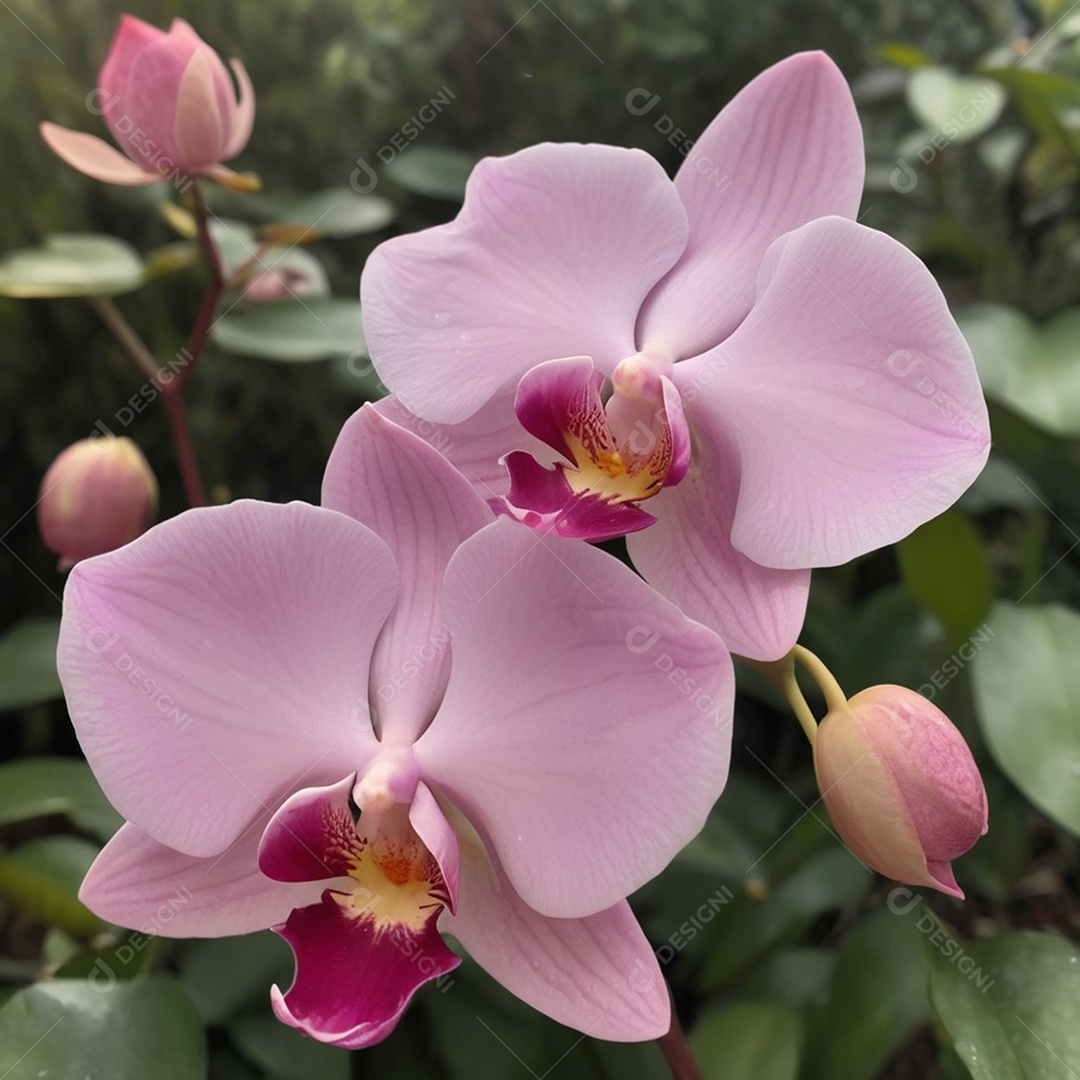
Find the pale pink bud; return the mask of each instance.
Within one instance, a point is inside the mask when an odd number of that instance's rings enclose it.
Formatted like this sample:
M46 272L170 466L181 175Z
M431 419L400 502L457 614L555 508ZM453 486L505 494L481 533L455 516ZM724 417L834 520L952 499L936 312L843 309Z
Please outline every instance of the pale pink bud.
M900 882L931 887L963 899L949 862L970 849L987 828L987 801L981 778L964 738L943 712L918 693L900 686L880 685L859 692L842 707L831 710L819 726L814 751L815 772L823 800L839 834L855 854L871 868Z
M59 569L68 569L79 560L116 549L139 536L148 526L157 511L158 485L148 462L136 444L127 437L114 438L110 436L83 440L68 447L53 461L42 482L37 510L39 528L45 545L60 556Z
M72 166L98 179L118 184L140 184L171 178L176 184L204 172L222 180L234 174L219 164L241 153L250 136L254 119L254 91L242 63L231 61L236 87L220 57L196 33L186 21L176 18L167 33L126 14L120 23L99 76L99 86L87 97L88 108L104 118L128 162L95 136L43 123L41 131L48 145Z

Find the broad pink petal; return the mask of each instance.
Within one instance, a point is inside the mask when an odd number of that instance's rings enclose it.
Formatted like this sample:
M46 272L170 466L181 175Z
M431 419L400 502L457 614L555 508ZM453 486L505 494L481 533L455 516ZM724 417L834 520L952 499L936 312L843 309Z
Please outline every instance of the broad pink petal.
M440 980L461 962L446 946L437 932L435 911L419 932L402 925L381 929L373 918L349 916L329 889L318 904L293 911L284 926L273 927L293 948L297 966L295 981L284 996L276 985L271 990L272 1007L278 1018L320 1041L354 1050L378 1042L392 1031L416 990L430 979Z
M414 747L425 780L444 793L491 842L518 894L538 912L561 917L589 915L613 905L660 871L700 829L725 780L729 754L733 675L727 651L716 635L690 620L613 557L581 543L541 536L501 519L463 543L445 573L444 613L454 637L454 661L445 697L436 719ZM640 632L659 635L657 651L643 655L634 645Z
M134 825L125 824L103 849L84 879L79 895L84 904L107 921L143 932L176 938L229 936L262 930L286 919L293 909L317 902L325 883L284 884L270 880L258 870L256 854L263 818L258 818L226 851L212 858L198 858L181 854L156 842Z
M371 703L377 715L377 726L382 739L410 744L432 719L449 675L450 640L441 612L441 583L446 564L460 543L492 520L492 513L462 474L424 440L381 416L373 407L365 405L345 424L332 452L324 478L322 504L347 514L374 530L389 546L396 560L401 580L398 602L376 648L371 671Z
M159 842L191 855L212 856L225 849L269 800L279 799L298 787L338 780L344 771L362 768L378 747L363 709L373 646L395 599L397 572L386 544L367 528L336 512L296 503L284 506L242 501L227 506L189 511L160 525L119 550L79 563L68 580L57 663L80 743L112 804Z
M182 167L197 171L217 163L222 156L226 142L226 122L217 75L227 83L229 98L227 105L232 108L232 86L220 60L207 46L201 46L192 55L180 79L176 101L173 134L179 163Z
M246 146L253 130L256 109L254 88L244 65L240 60L234 59L229 62L239 90L239 96L231 114L228 142L221 156L222 160L230 160L241 152Z
M682 253L687 235L685 213L671 183L657 162L641 151L598 145L542 144L505 157L481 160L469 178L463 208L455 222L390 240L376 249L365 266L361 284L367 340L381 378L413 411L439 423L465 420L537 363L587 352L608 374L622 358L634 353L634 326L642 300Z
M145 170L97 136L65 128L45 120L39 125L40 134L50 149L68 164L84 174L102 182L128 186L146 185L158 182L162 178L159 174Z
M462 845L461 903L457 917L443 913L439 927L457 938L481 967L526 1003L559 1022L600 1039L623 1041L654 1040L667 1032L670 1024L670 1003L656 957L626 902L584 918L561 919L542 916L523 903L503 873L493 866L475 844Z
M700 391L682 377L689 365L676 365L675 379L687 390L686 416L695 435L695 458L680 485L662 490L648 505L658 518L654 526L626 538L632 563L647 581L688 615L716 630L734 654L762 660L778 659L789 651L801 631L809 593L810 571L763 568L732 547L731 530L738 490L737 460L735 449L696 396Z
M290 796L274 814L263 832L258 848L258 867L266 877L277 882L314 882L347 875L351 865L350 852L359 845L349 801L355 778L352 774L335 784L303 789Z
M479 495L486 501L504 496L508 492L509 479L500 459L513 450L525 450L540 461L554 460L556 454L522 428L514 413L515 387L510 387L467 420L457 424L438 424L420 417L409 411L401 400L394 396L388 396L375 403L374 407L380 414L422 438L441 453L470 480Z
M409 812L409 821L418 836L437 863L450 899L449 911L456 911L459 891L460 869L460 855L458 838L428 786L421 781L418 785Z
M167 36L165 32L133 16L125 14L121 17L109 49L106 60L99 74L97 107L107 109L111 99L123 99L126 93L131 70L138 54L148 46L164 40Z
M807 52L785 59L755 78L718 115L694 145L674 180L690 220L690 238L684 255L645 303L638 336L643 348L658 348L674 359L692 357L721 342L738 324L753 304L756 270L767 248L779 236L818 217L834 214L854 219L860 203L865 170L861 127L851 93L838 67L822 52Z
M901 538L951 505L981 471L991 445L987 413L972 356L930 272L909 250L883 233L837 218L822 218L779 239L764 259L755 309L721 349L724 375L701 389L700 413L707 411L729 432L739 464L739 493L731 543L753 560L778 569L835 565ZM714 359L708 355L691 362L683 377L691 379Z

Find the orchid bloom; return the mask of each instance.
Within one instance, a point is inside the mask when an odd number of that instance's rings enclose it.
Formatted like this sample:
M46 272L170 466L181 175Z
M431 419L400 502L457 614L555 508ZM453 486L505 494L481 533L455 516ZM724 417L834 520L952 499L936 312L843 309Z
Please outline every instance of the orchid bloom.
M230 936L272 926L293 948L298 970L289 991L271 991L276 1015L319 1040L354 1049L381 1039L394 1027L415 990L459 963L439 935L449 931L489 973L540 1011L600 1038L632 1041L658 1037L669 1029L669 1005L657 961L624 898L658 872L701 827L726 778L734 677L724 644L608 555L585 545L545 537L493 515L465 478L428 444L365 407L346 425L328 464L321 507L246 502L185 512L118 551L79 563L67 583L58 665L79 740L105 793L128 820L92 866L79 895L91 909L112 922L139 928L172 899L169 935Z
M221 163L238 155L249 141L254 122L255 102L252 84L241 61L231 60L239 97L224 63L184 19L175 19L166 33L134 17L125 14L121 20L98 78L98 87L88 98L88 107L103 116L123 154L95 135L64 128L48 121L41 124L41 135L50 148L72 167L102 182L124 185L145 185L171 178L183 183L202 173L229 185L242 179Z
M880 685L861 691L841 706L834 707L821 722L814 745L814 763L821 795L838 832L855 854L870 867L898 881L935 888L951 896L964 899L951 868L951 861L969 850L988 828L987 798L981 776L963 736L943 712L917 692L900 686Z
M600 145L539 145L476 165L456 221L381 244L367 262L361 285L368 345L381 378L393 395L381 408L400 422L439 432L453 459L488 497L506 498L507 511L538 530L594 541L626 533L630 557L646 579L692 616L720 631L733 651L764 661L785 656L802 626L812 567L839 564L900 538L950 505L979 473L990 449L987 413L970 352L927 268L900 243L855 221L864 178L862 136L852 97L837 67L821 52L787 58L755 79L712 121L672 179L643 151Z

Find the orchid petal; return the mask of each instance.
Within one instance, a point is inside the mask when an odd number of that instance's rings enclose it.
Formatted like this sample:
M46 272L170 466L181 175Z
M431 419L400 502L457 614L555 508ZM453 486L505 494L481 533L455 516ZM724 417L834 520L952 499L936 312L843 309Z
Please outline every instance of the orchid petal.
M539 532L594 542L602 542L649 527L657 519L633 503L615 503L591 493L576 494L572 490L561 467L546 470L527 454L517 451L507 456L505 464L511 479L511 488L501 512Z
M641 151L598 145L540 145L505 157L481 160L468 180L463 208L454 222L385 242L369 258L360 284L366 335L381 378L417 413L439 423L464 421L538 362L588 352L605 373L634 351L633 330L643 298L678 259L687 240L686 214L660 164Z
M652 1040L666 1033L670 1025L670 1005L666 985L650 945L625 901L586 918L558 919L540 915L523 902L503 873L493 866L475 842L462 845L461 906L456 918L444 912L439 927L457 938L479 965L518 997L554 1020L600 1039L630 1041Z
M524 431L514 413L513 404L515 388L511 387L492 400L466 421L456 424L435 424L410 412L401 400L394 396L385 397L374 404L375 410L388 419L422 438L440 452L468 479L485 502L505 496L508 490L508 477L500 459L514 450L524 450L540 461L554 460L555 456L542 442Z
M779 236L818 217L832 214L854 219L860 203L865 170L861 127L851 93L841 72L823 52L807 52L782 60L749 83L710 124L679 169L674 183L690 220L690 237L685 254L646 301L638 333L642 347L660 349L673 358L690 358L716 345L735 328L753 304L755 274L766 249Z
M221 77L228 81L220 60L214 52L204 45L194 51L179 82L175 106L174 137L178 160L184 167L199 170L217 163L223 154L226 132L221 98L215 76L221 68ZM230 100L232 91L230 82L229 88Z
M395 599L397 572L387 545L367 528L332 511L296 503L286 506L241 501L227 506L193 510L161 524L122 549L78 563L68 580L57 661L70 712L85 753L113 806L158 841L190 855L212 856L225 849L270 799L279 799L298 786L337 780L345 767L360 769L378 748L366 714L368 664L377 638Z
M231 113L228 140L224 150L220 155L223 160L230 160L241 152L247 144L253 131L256 109L254 87L243 63L237 59L232 59L229 64L235 76L239 94Z
M378 1042L392 1031L416 990L430 979L440 979L461 962L444 944L436 928L435 910L419 931L406 927L378 928L374 919L351 915L333 892L327 890L319 904L294 910L284 925L273 927L293 948L297 965L295 980L284 996L276 985L271 990L272 1005L277 1018L317 1040L353 1050Z
M449 897L448 909L452 913L456 911L460 877L460 856L458 836L442 811L430 789L425 783L419 782L409 812L409 821L424 845L436 860Z
M657 873L699 831L724 782L728 765L733 685L731 659L714 633L691 621L615 559L589 545L537 535L501 519L464 542L447 568L443 604L454 641L454 665L439 716L414 747L420 770L488 838L521 899L542 914L563 917L589 915L615 904ZM635 646L640 633L662 643L653 655ZM669 666L656 663L662 651Z
M346 876L350 870L352 848L360 846L349 801L355 777L351 775L335 784L304 789L291 795L274 814L263 832L258 849L258 867L266 877L278 882L312 882Z
M323 505L350 515L375 531L389 546L398 564L401 581L397 605L378 643L372 663L371 684L381 739L410 744L432 719L448 678L450 659L449 640L441 612L441 580L448 561L461 542L492 520L492 513L466 480L445 458L423 440L386 419L370 406L364 406L346 423L331 454L323 482Z
M601 397L604 377L595 367L590 357L578 356L550 361L538 365L525 374L518 384L514 406L519 422L531 434L572 462L575 456L566 441L567 428L577 430L586 429L598 444L615 449Z
M99 74L97 95L100 99L97 106L108 111L111 101L119 102L126 96L130 74L136 58L144 49L167 38L167 33L136 17L124 14L121 18L109 48L106 60Z
M317 902L324 883L283 884L270 880L259 871L255 856L261 829L252 826L230 847L214 858L198 858L182 854L158 843L134 825L125 824L103 849L88 872L78 894L83 903L102 919L149 934L164 934L172 938L213 937L251 933L285 920L293 909Z
M68 164L82 173L102 182L128 186L146 185L158 182L162 178L159 174L146 171L112 146L94 135L65 128L45 120L39 125L40 134L50 149Z
M701 413L708 409L729 434L739 466L739 496L731 534L733 546L762 565L785 568L835 565L897 540L950 506L978 475L989 453L990 438L986 407L971 354L932 275L910 250L884 234L839 218L823 218L785 236L771 247L762 265L757 303L748 318L723 346L724 376L701 389ZM711 359L709 354L689 364L684 377L691 379Z
M734 654L762 660L778 659L792 648L801 630L809 594L810 574L809 570L778 570L760 566L734 548L730 538L738 490L737 458L729 441L697 397L685 409L695 436L695 458L679 487L665 487L649 504L658 519L653 527L627 537L628 552L636 569L655 588L690 616L717 631ZM685 387L687 397L700 392L683 376L689 365L676 365L675 379Z

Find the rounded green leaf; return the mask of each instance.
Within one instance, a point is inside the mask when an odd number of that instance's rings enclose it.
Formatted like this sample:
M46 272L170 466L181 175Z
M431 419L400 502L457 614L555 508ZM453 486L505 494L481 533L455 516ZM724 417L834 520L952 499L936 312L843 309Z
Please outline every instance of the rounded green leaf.
M153 1076L175 1080L204 1080L206 1073L205 1035L195 1009L175 982L163 976L117 983L110 988L96 989L83 980L51 980L17 992L0 1010L0 1076L7 1080L86 1080L87 1076L112 1080L147 1080Z
M134 290L143 283L144 265L138 253L127 243L109 236L71 233L49 235L41 246L12 252L0 260L0 295L27 298L116 295Z
M339 298L314 297L269 304L253 304L233 310L218 321L213 330L213 338L219 346L231 352L284 362L309 362L362 352L366 349L359 302Z
M347 187L337 187L312 194L270 200L276 211L275 225L295 226L307 231L306 241L320 236L343 237L374 232L386 227L396 216L395 208L389 200L373 194L360 194Z
M903 583L922 607L936 615L955 640L967 639L985 617L993 601L993 590L988 558L980 534L967 518L956 510L949 510L925 524L898 544L898 557Z
M463 200L466 182L477 159L472 155L460 150L434 147L414 147L401 152L386 166L386 175L396 183L416 194L459 202Z
M1035 932L1013 932L983 943L961 943L947 934L936 945L930 936L926 940L931 969L930 999L958 1054L975 1080L1074 1080L1080 1072L1080 1027L1076 1022L1080 990L1080 953L1074 945L1054 935Z
M1002 87L992 79L957 76L943 67L924 66L912 71L907 84L908 105L914 115L929 131L951 143L968 143L990 128L997 120L1005 104L1006 94Z
M0 710L12 710L43 703L63 696L56 668L56 653L60 619L52 617L30 617L19 622L0 636Z
M957 320L973 352L983 386L987 393L1028 421L1053 434L1073 437L1080 436L1080 364L1076 363L1077 341L1080 337L1080 307L1065 309L1040 326L1036 326L1022 311L1002 304L981 303L968 306L958 313Z
M848 938L831 977L827 1008L811 1036L811 1067L805 1070L803 1080L831 1080L842 1075L845 1080L874 1080L894 1054L930 1016L926 989L927 967L917 923L919 908L902 914L883 908L861 921Z
M1075 660L1080 653L1080 614L1057 604L1030 608L1003 601L994 607L989 622L995 636L974 658L971 666L975 701L984 736L999 767L1037 808L1080 837L1080 667Z
M63 814L75 825L104 841L109 840L123 822L121 815L109 804L85 761L65 758L33 758L0 764L0 826L52 814Z
M104 923L78 900L77 893L84 877L99 851L97 846L81 838L64 835L53 835L27 841L0 857L0 891L11 899L15 906L38 922L58 927L76 935L89 936L103 928Z
M690 1047L706 1080L796 1080L802 1040L802 1022L798 1013L788 1006L763 1003L742 1003L707 1014L695 1027L689 1037Z

